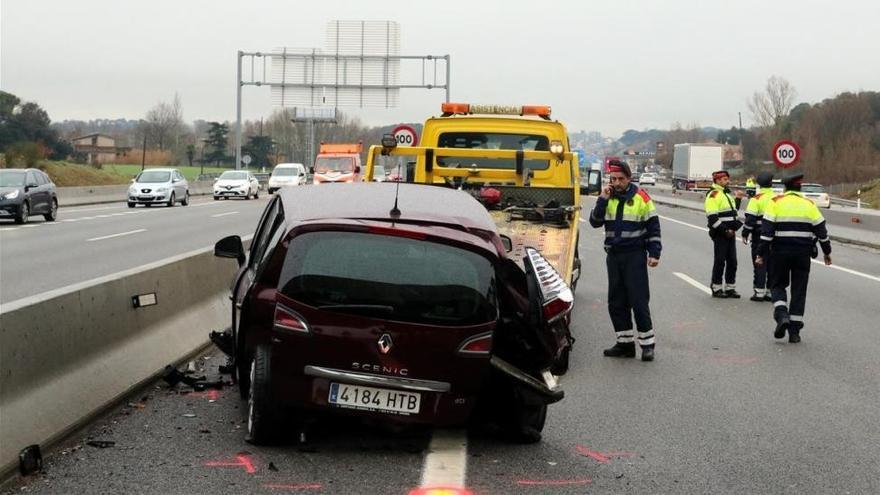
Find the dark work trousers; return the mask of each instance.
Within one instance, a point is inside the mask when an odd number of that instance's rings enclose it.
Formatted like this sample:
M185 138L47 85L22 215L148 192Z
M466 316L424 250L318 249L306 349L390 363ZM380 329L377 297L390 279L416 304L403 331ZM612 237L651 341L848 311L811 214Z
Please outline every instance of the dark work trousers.
M778 323L783 316L788 315L791 322L791 329L800 330L803 326L803 318L805 310L806 297L811 261L809 254L797 255L778 253L770 253L770 279L769 283L774 307L774 318ZM788 304L786 289L791 286L791 300Z
M753 281L753 288L756 290L764 290L769 285L768 281L769 266L770 260L766 258L761 266L753 264L758 252L758 244L757 239L751 238L751 255L754 272Z
M633 331L633 315L638 331L638 342L643 347L654 347L654 335L649 306L650 293L647 269L647 259L646 252L642 249L625 252L608 251L606 261L608 276L608 309L617 338L618 343L635 343L635 335Z
M714 249L714 257L711 282L713 290L720 289L722 284L722 274L725 284L731 288L735 285L736 278L737 264L735 238L727 238L722 231L713 239Z

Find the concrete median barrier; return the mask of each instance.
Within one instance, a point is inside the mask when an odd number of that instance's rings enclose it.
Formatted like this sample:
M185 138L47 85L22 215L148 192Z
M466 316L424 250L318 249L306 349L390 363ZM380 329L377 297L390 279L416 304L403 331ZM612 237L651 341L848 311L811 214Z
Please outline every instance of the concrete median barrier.
M145 266L16 301L0 306L0 474L7 474L16 467L19 450L30 444L48 445L55 442L162 370L166 364L180 360L207 345L209 330L225 328L230 322L229 286L237 266L233 260L214 257L212 249L203 249ZM131 296L155 293L156 305L135 308Z

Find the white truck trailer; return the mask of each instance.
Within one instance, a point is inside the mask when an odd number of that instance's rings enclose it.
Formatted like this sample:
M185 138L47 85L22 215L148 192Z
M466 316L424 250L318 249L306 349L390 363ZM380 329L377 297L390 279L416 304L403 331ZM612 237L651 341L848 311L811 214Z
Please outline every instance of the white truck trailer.
M713 143L704 143L698 144L685 143L674 145L673 165L673 185L674 189L690 190L709 189L712 184L712 173L723 168L723 150L721 144Z

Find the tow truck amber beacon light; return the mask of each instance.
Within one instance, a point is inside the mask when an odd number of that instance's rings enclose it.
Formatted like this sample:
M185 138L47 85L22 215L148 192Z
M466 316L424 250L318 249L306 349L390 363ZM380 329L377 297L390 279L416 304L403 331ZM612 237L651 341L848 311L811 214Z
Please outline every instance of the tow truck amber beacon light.
M551 113L551 107L547 105L527 105L519 106L463 103L442 103L441 108L443 116L460 115L473 115L477 114L492 115L517 115L521 116L534 115L549 120Z

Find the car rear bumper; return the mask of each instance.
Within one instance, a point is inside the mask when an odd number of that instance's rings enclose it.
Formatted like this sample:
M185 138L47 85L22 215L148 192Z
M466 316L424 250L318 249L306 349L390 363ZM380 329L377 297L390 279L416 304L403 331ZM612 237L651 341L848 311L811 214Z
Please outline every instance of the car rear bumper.
M463 425L470 417L477 400L475 389L469 390L448 382L369 374L312 365L306 365L298 368L288 361L284 363L281 359L273 359L270 384L274 402L282 408L316 416L330 414L367 418L394 423L425 424L440 426ZM386 411L370 406L337 405L330 402L331 383L360 386L419 395L420 403L418 412L410 413Z

